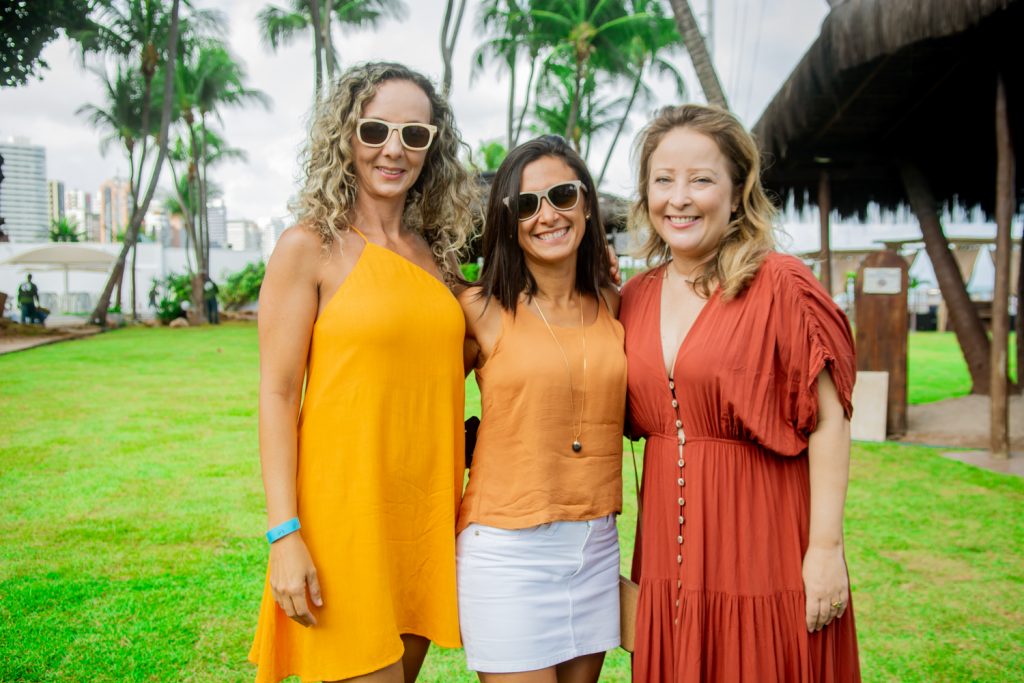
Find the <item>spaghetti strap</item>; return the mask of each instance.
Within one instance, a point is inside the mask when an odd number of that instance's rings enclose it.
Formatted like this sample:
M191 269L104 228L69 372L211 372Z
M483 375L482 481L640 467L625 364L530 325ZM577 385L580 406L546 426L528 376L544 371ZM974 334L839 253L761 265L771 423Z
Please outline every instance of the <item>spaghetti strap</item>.
M361 231L353 225L350 225L349 228L357 234L364 242L364 243L368 243L369 241Z

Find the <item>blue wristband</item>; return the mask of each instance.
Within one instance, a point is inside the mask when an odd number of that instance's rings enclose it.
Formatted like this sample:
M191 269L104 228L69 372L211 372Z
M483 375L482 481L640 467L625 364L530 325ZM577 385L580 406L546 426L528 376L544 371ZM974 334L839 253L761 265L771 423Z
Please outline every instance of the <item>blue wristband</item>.
M283 537L301 529L298 517L294 517L270 529L266 534L267 540L271 544Z

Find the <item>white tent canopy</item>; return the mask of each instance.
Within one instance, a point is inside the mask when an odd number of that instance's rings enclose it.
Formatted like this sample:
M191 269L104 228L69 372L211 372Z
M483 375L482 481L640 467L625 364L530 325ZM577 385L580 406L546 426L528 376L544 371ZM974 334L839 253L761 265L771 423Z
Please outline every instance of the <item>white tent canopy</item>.
M69 290L69 271L73 270L80 271L107 272L116 260L116 255L96 248L72 243L55 243L22 252L4 261L0 265L14 265L43 270L63 270L64 278L63 304L66 309Z

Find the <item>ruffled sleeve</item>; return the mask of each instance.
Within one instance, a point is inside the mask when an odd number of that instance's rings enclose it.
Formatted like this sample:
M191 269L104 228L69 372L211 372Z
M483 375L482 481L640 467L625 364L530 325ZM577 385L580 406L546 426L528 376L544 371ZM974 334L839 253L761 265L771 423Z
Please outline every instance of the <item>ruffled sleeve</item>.
M810 434L816 429L818 417L817 379L823 369L828 369L847 418L852 417L852 392L856 374L856 363L853 339L847 318L807 267L794 257L773 255L766 264L770 269L774 315L772 321L776 329L777 357L785 384L779 388L786 392L780 399L783 417L798 437L798 443L805 447Z

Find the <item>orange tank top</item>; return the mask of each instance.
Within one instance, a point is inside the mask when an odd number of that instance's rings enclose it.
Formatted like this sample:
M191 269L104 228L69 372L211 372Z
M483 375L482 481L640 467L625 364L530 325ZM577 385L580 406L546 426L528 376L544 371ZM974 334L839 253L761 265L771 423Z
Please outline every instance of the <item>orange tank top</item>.
M520 529L554 521L578 521L594 519L620 511L622 498L621 472L626 380L623 327L601 303L596 320L586 327L586 394L583 385L583 340L579 327L550 327L565 353L565 359L544 323L532 308L520 304L515 315L502 309L502 332L489 359L475 372L481 393L482 414L473 462L459 515L458 531L473 522L508 529ZM581 452L574 452L572 446L582 404ZM572 401L566 357L572 372Z

